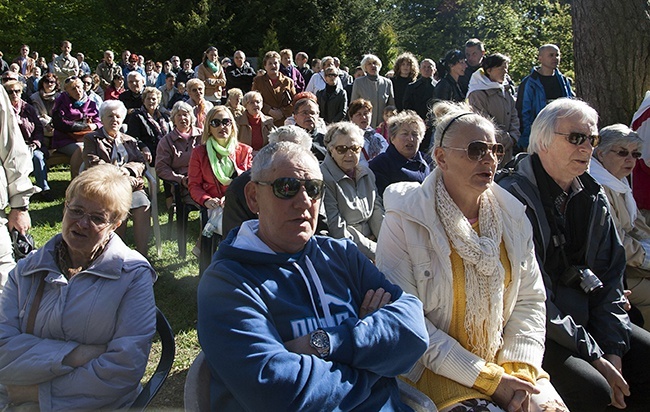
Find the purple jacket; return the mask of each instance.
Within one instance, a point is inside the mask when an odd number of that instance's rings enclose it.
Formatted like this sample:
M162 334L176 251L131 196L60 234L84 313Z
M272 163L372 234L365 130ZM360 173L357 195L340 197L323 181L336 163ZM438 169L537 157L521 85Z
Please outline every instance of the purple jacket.
M293 80L296 91L296 94L301 92L305 90L305 82L300 72L297 68L292 65L288 67L284 66L285 65L280 64L280 72Z
M24 139L27 145L40 150L43 144L44 136L43 125L39 119L37 110L31 105L22 100L17 116L17 120Z
M78 141L83 141L83 136L78 139L72 133L86 130L90 132L93 131L87 128L87 123L95 123L98 129L102 126L96 104L87 98L80 107L74 107L74 100L65 92L60 94L55 101L52 113L54 132L51 144L51 149L56 149Z

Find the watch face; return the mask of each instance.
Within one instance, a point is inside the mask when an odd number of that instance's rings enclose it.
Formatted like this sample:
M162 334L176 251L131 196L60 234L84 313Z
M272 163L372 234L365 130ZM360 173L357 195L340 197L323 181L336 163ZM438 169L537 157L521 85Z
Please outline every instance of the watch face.
M317 330L311 333L310 340L310 344L319 354L323 358L329 355L330 346L328 334L322 330Z

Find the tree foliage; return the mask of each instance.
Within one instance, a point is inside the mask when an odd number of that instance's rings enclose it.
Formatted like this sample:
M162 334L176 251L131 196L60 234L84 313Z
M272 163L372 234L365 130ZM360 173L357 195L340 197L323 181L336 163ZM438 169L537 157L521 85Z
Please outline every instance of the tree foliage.
M469 37L476 37L484 41L489 52L501 52L512 57L511 71L515 81L524 76L536 62L537 48L547 42L559 44L563 54L562 70L573 74L570 3L565 0L421 0L416 2L400 0L333 0L326 2L314 0L240 0L233 2L222 0L172 0L164 2L153 0L64 0L55 2L42 0L0 1L0 20L4 26L0 33L0 47L9 59L15 57L23 41L49 59L51 53L58 52L60 42L66 38L73 42L73 51L84 51L90 63L97 63L105 49L119 51L126 49L156 60L164 60L175 54L198 61L208 45L215 45L222 55L230 55L239 48L253 57L270 49L289 48L306 52L312 57L335 54L347 66L357 66L363 54L371 52L379 55L387 70L399 52L409 50L418 56L439 60L449 48L460 48Z

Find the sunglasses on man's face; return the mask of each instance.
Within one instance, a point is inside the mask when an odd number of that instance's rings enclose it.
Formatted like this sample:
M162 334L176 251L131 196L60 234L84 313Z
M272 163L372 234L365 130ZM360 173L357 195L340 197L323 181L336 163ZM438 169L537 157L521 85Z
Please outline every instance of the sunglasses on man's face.
M499 164L502 161L505 154L505 149L503 145L499 143L495 143L489 144L483 141L474 141L468 144L467 148L460 148L445 146L443 148L455 150L461 150L466 152L469 159L476 162L481 161L490 151L494 156Z
M232 119L228 118L221 119L215 118L214 118L209 122L210 126L214 127L218 127L222 125L226 127L230 126L232 123Z
M634 159L638 159L642 157L642 153L638 151L633 151L631 152L626 149L622 149L617 151L616 150L612 150L610 151L614 153L621 157L626 158L631 154L631 155Z
M22 94L22 90L18 89L9 89L11 90L7 90L8 95L9 94L13 94L18 95Z
M578 146L582 145L586 140L589 140L592 147L597 147L600 142L600 136L596 134L594 135L588 135L576 132L566 133L554 132L559 135L565 136L567 141L572 144Z
M260 181L255 183L262 185L273 187L273 192L276 197L284 200L294 198L300 191L301 187L304 187L307 194L312 200L316 200L320 198L322 194L324 184L322 180L314 179L284 178L278 178L271 182Z

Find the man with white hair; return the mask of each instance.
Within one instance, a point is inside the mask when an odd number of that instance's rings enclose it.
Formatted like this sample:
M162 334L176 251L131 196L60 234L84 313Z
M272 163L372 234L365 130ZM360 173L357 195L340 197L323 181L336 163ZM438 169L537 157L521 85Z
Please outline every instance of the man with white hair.
M96 73L100 79L100 87L104 90L110 85L115 75L122 74L122 68L114 60L114 53L110 50L105 50L103 61L99 63L96 69Z
M571 411L606 411L609 404L619 409L646 410L650 402L650 385L646 375L650 365L650 333L631 323L625 308L628 304L624 294L625 251L618 237L606 196L599 184L587 172L593 149L599 142L596 111L583 101L561 98L543 108L532 125L528 156L519 161L514 171L504 172L500 184L523 203L534 230L534 245L547 292L547 334L545 356L541 367L551 375L551 381Z
M142 92L144 91L145 79L138 71L131 71L127 77L128 90L126 90L120 94L119 99L123 102L127 109L129 114L133 112L133 110L141 108L143 102L142 97Z
M393 87L392 82L379 74L382 66L381 60L376 55L368 54L363 57L361 62L361 66L364 70L366 75L355 80L353 84L352 92L350 100L352 102L360 98L366 99L371 102L373 109L372 113L371 126L375 129L383 120L383 112L386 106L391 105L395 105Z
M233 56L234 63L225 69L227 82L226 87L228 89L237 88L241 89L244 94L251 91L252 83L256 75L255 71L250 66L246 61L246 56L244 52L238 49Z

